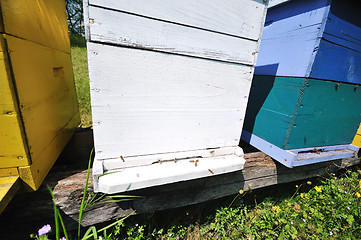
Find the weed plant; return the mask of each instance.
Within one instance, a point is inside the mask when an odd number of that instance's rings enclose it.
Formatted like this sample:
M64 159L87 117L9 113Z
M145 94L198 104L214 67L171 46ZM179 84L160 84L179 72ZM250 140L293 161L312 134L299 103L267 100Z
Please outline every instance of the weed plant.
M303 185L297 186L296 194L290 198L280 202L269 199L264 200L261 204L251 207L241 204L237 207L224 208L217 211L214 221L208 225L204 226L202 231L211 238L217 238L217 236L222 238L261 239L361 239L360 224L360 189L361 185L360 178L360 171L353 172L349 171L340 178L333 175L329 178L325 178L314 184L310 180L306 184L307 191L298 192L303 189Z
M55 240L69 240L73 239L84 240L91 239L95 240L102 239L112 239L113 233L108 234L107 230L108 230L116 226L118 230L120 225L121 227L123 221L132 214L115 221L98 230L97 230L96 226L92 226L87 229L82 236L82 230L81 223L83 214L86 208L99 204L111 202L117 202L126 201L131 199L136 196L122 195L112 195L113 200L103 200L106 195L104 193L100 196L95 193L88 195L88 189L90 184L89 179L93 151L92 149L89 159L88 163L88 167L83 194L82 200L80 206L78 222L77 238L71 238L67 230L59 210L57 209L55 198L52 190L48 185L47 187L50 193L52 199L53 205L55 225ZM46 224L39 230L37 235L31 234L30 237L39 240L51 240L48 236L52 229L50 224ZM60 237L61 233L64 236Z
M255 193L260 194L260 190L244 192L242 189L233 199L229 199L228 204L221 207L216 207L215 214L211 214L202 220L197 218L190 222L186 222L176 215L172 216L175 221L169 225L171 218L167 218L162 225L154 222L154 216L138 221L130 220L115 227L114 239L244 239L361 239L360 203L361 199L361 170L349 170L338 175L332 174L326 178L321 177L292 185L293 189L290 194L286 193L283 197L272 195L263 199L257 203Z
M246 191L240 190L238 195L232 198L222 199L221 203L211 207L209 203L200 204L177 210L170 210L159 213L153 213L136 216L126 221L116 222L107 227L108 233L102 229L96 230L94 225L85 234L86 238L107 240L128 239L140 240L145 239L361 239L361 220L360 216L361 186L361 171L357 169L345 171L337 175L331 174L326 178L321 177L307 181L300 182L295 185L291 183L285 188L292 187L292 193L287 189L282 197L266 192L270 196L263 199L255 196L263 190ZM39 235L39 239L48 239L46 235Z

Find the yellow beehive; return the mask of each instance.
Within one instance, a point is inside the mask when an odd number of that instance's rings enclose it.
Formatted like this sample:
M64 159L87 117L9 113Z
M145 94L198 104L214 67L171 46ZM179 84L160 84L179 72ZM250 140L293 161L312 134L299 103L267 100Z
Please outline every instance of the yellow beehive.
M71 61L70 46L64 0L0 0L1 15L0 26L0 161L0 198L4 198L0 205L0 213L4 208L9 200L8 192L13 192L20 178L30 189L37 190L79 123L79 116Z
M354 139L352 144L357 146L360 147L361 147L361 125L360 125L356 135Z

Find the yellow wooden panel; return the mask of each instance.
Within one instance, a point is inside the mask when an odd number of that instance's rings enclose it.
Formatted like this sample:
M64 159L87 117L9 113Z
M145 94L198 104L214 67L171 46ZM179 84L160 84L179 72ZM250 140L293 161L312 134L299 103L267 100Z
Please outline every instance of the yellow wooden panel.
M31 190L37 190L40 186L42 182L45 178L52 166L62 150L70 139L75 129L79 123L79 114L76 114L68 124L63 128L61 133L56 136L55 138L40 155L35 162L34 162L29 166L19 168L19 173L21 178Z
M6 47L5 42L3 35L2 33L0 36L0 97L1 95L0 102L0 112L11 111L15 111L16 107L16 101L14 93L14 90L10 73Z
M0 168L0 177L15 176L19 176L18 168Z
M70 52L70 46L65 9L65 0L0 0L0 33L0 64L0 176L19 175L34 191L38 188L60 153L67 143L80 121L75 90Z
M13 82L10 72L7 54L3 35L0 35L0 106L0 168L23 166L29 164L29 160L27 154L27 147L23 133L21 120L18 111L17 102L14 91Z
M10 201L18 190L19 190L20 186L20 180L19 176L13 176L9 177L0 177L0 214L1 214Z
M352 144L357 146L361 148L361 125L360 125L356 135L354 139Z
M2 18L2 14L0 10L0 33L3 33L4 31L3 23Z
M0 1L5 33L42 44L46 46L70 53L70 45L65 7L65 0L2 0Z
M16 84L20 107L32 163L36 162L43 151L47 151L51 142L60 134L62 134L63 129L74 116L78 114L78 109L70 54L56 50L25 40L10 36L6 36L8 47L10 51L10 55L13 73ZM53 158L57 158L55 149ZM50 158L49 161L54 161Z
M27 157L25 146L23 139L22 132L19 127L19 124L17 115L12 115L2 114L0 117L0 168L11 167L24 166L30 163Z

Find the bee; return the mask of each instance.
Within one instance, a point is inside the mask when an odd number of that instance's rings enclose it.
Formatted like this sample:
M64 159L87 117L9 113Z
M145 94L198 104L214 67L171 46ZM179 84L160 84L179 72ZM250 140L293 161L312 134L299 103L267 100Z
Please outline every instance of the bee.
M188 161L191 163L196 162L193 160Z
M158 163L161 163L163 161L159 160L158 159Z
M123 162L125 162L124 158L125 157L121 156L120 157Z
M215 173L210 169L208 169L209 172L213 174Z
M213 150L209 152L211 153L212 154L216 151Z
M199 162L198 158L195 162L195 167L197 167L197 163Z
M174 160L175 164L177 161L175 157Z

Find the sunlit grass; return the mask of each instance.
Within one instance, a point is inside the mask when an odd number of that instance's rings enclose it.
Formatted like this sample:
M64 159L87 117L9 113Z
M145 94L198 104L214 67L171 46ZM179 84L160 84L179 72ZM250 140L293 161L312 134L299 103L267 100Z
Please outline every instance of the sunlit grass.
M360 216L361 208L361 170L348 171L338 175L332 174L326 178L321 177L317 179L287 185L280 197L271 191L265 190L268 197L259 201L253 201L258 197L254 196L261 193L262 189L246 192L240 191L235 200L230 198L221 205L214 208L214 214L208 214L203 220L183 221L197 215L198 208L193 208L194 212L174 214L169 218L173 221L158 222L151 217L140 220L123 223L118 230L118 239L361 239L361 220Z
M90 96L89 81L88 69L87 58L87 51L85 47L72 47L71 51L72 57L74 76L76 88L79 107L82 127L88 127L92 125L91 110Z

